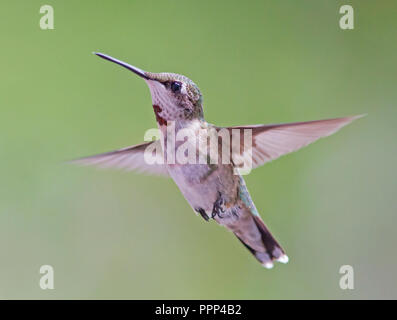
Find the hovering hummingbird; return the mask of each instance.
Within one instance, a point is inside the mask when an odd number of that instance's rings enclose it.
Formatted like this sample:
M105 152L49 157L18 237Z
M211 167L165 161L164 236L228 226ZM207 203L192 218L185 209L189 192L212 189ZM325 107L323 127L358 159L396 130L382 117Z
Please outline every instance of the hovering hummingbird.
M148 164L144 156L145 150L151 146L166 148L164 144L156 140L105 153L75 160L72 162L103 167L114 167L147 172L171 177L195 212L208 221L212 219L232 232L265 268L272 268L274 260L287 264L288 257L262 220L250 196L242 176L234 171L236 164L231 160L228 164L223 162L199 164L189 164L167 163L165 151L161 156L166 160L160 163ZM174 122L176 132L182 129L190 131L193 135L197 135L198 130L225 130L232 135L232 130L251 130L252 134L251 150L248 154L244 148L237 149L240 157L252 156L252 168L258 167L283 155L297 150L323 137L331 135L360 116L354 116L314 121L264 125L253 125L221 128L204 121L202 97L200 90L191 80L182 75L171 73L155 73L147 72L105 54L95 52L97 56L123 66L145 80L150 89L153 107L159 130L166 136L168 123Z

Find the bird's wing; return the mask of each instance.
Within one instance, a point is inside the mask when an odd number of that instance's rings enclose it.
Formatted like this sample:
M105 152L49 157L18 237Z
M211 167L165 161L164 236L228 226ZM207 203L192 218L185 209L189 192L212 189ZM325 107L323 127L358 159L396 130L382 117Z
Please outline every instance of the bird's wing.
M168 171L163 159L163 154L160 141L157 140L152 142L144 143L105 153L91 156L70 161L72 163L84 165L93 165L102 168L109 168L111 167L120 169L131 170L152 174L168 176ZM148 152L145 158L145 149ZM147 159L149 153L150 160Z
M244 158L252 155L252 168L255 168L273 160L288 153L293 152L323 137L329 136L337 131L344 126L363 115L314 121L267 125L240 126L227 128L232 136L232 129L240 129L240 155ZM244 151L244 129L248 129L252 130L252 147Z

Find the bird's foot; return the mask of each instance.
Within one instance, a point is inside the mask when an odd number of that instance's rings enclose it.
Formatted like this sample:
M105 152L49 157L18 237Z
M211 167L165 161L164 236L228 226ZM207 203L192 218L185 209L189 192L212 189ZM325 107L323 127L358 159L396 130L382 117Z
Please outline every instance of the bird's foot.
M194 210L199 213L205 221L209 221L209 216L208 216L203 208L198 208Z
M225 217L220 214L223 213L224 213L226 209L224 205L224 200L220 192L218 192L218 197L216 201L214 203L211 217L212 217L213 220L217 215L221 219Z

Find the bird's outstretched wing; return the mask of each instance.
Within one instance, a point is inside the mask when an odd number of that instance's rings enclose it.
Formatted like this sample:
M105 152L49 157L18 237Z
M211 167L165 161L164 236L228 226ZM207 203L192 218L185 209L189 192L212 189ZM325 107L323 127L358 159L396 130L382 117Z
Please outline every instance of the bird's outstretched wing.
M156 141L144 143L109 152L78 159L70 161L70 163L85 165L93 165L102 168L111 168L109 167L128 170L133 170L150 174L169 176L166 166L163 160L163 152L155 152L155 150L162 150L160 141L156 139ZM145 150L149 147L154 151L152 160L157 160L149 162L145 158Z
M363 116L363 115L313 121L280 124L262 125L227 127L232 135L232 129L240 129L240 155L244 158L251 155L244 150L244 129L252 129L252 146L251 151L252 157L252 168L255 168L273 160L288 153L293 152L323 137L329 136L354 120Z

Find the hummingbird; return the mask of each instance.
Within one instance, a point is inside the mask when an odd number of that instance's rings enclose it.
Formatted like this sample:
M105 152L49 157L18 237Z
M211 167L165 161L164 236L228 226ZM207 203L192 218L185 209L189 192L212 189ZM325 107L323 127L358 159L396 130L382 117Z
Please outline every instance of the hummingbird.
M289 259L284 250L273 236L263 221L250 195L242 175L235 171L237 164L232 160L225 163L220 161L213 163L167 163L166 143L162 140L151 141L105 153L78 159L72 162L84 165L92 165L138 171L171 177L193 210L206 221L213 220L233 233L256 259L266 268L272 268L275 261L287 263ZM282 156L297 150L323 137L331 135L360 116L352 116L312 121L276 124L265 124L230 127L219 127L205 121L203 110L203 98L198 86L191 80L183 75L171 73L156 73L148 72L105 54L94 52L97 56L120 65L142 78L147 84L150 90L153 108L159 131L166 137L168 123L174 123L175 131L186 130L196 137L198 130L217 132L222 130L231 136L234 130L250 130L252 136L251 147L248 152L242 147L232 151L243 159L249 155L253 169ZM143 155L148 147L155 147L165 151L159 154L163 161L156 163L148 163Z

